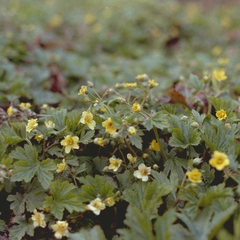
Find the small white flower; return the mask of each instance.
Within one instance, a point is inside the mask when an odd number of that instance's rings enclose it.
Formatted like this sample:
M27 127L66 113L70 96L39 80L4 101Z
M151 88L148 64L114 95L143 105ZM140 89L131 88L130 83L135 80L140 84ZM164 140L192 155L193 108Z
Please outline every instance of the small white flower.
M96 199L90 202L91 203L87 205L87 209L92 211L95 215L99 215L102 209L103 211L106 208L105 203L104 204L100 198L96 198Z
M138 170L134 171L134 176L138 178L138 179L142 179L143 183L144 182L148 181L149 176L151 173L151 167L146 167L145 164L141 163L138 167Z

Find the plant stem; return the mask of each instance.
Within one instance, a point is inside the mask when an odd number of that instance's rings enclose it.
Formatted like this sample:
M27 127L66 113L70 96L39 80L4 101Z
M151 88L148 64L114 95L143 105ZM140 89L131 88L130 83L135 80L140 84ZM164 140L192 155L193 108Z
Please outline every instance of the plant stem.
M157 142L159 145L161 154L162 154L164 161L167 161L167 157L162 146L161 145L159 135L156 127L153 125L153 129Z
M131 152L134 156L138 156L137 155L133 149L128 143L126 139L124 137L124 142L127 146Z

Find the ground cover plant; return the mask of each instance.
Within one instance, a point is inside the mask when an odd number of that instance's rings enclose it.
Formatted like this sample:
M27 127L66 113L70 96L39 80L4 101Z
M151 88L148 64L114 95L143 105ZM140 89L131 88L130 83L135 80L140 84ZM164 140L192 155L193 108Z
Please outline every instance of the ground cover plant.
M182 4L178 1L149 1L145 0L119 1L108 0L100 1L62 1L46 0L41 2L12 0L8 2L1 0L0 29L0 190L0 231L1 239L22 240L59 239L168 240L239 239L240 209L239 205L240 187L239 157L240 151L240 83L240 54L239 50L240 26L239 5L235 3L224 5L217 4L205 6L194 2Z

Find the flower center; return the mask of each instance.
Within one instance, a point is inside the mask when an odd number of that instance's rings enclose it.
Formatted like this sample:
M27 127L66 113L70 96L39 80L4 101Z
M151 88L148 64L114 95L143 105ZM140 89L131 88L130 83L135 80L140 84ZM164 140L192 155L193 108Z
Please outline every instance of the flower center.
M220 157L218 159L217 157L216 163L218 164L222 164L224 161L224 159Z
M73 145L74 143L74 139L73 141L72 137L68 137L64 140L66 140L67 145Z
M145 176L149 174L149 172L147 168L143 168L145 169L141 169L140 172L142 176Z
M192 174L191 178L196 181L197 180L199 179L199 174Z
M86 124L90 124L92 120L92 119L91 115L86 115L88 116L85 116L84 120Z
M65 226L61 224L62 225L58 225L57 232L59 232L63 233L66 229L66 227Z

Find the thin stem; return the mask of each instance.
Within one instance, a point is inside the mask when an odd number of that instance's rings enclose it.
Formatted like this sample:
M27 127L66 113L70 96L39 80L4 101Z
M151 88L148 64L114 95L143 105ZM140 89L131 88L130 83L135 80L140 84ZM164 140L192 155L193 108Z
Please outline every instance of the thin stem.
M131 152L134 156L138 156L137 155L133 149L128 143L126 139L124 137L124 142L127 146Z
M25 139L30 146L33 146L31 142L27 137L26 139Z
M167 161L167 157L162 146L161 145L159 135L156 127L153 125L153 129L157 142L159 145L161 154L162 154L164 161Z
M123 153L120 148L120 144L118 148L118 149L121 154L123 160L126 165L126 160Z

